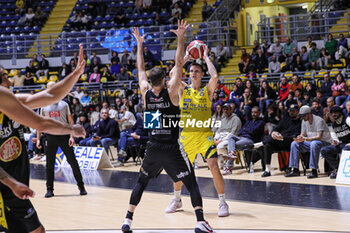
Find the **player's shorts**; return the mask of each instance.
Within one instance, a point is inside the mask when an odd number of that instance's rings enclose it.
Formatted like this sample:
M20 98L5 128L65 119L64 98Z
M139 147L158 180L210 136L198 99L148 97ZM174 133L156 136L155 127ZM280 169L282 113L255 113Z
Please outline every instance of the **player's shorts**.
M41 226L37 213L32 204L29 200L22 200L16 197L12 193L12 195L5 194L3 198L4 203L5 215L6 221L9 229L4 231L7 233L24 233L31 232L35 230Z
M211 131L207 131L209 132L181 132L180 141L183 145L185 151L192 165L198 153L200 153L204 159L215 158L217 158L217 151L216 146L214 142L213 132Z
M158 176L161 172L164 169L174 182L180 181L186 177L194 175L192 167L187 157L185 152L181 149L179 143L172 144L168 144L153 142L147 142L146 153L140 171L143 175L150 179Z

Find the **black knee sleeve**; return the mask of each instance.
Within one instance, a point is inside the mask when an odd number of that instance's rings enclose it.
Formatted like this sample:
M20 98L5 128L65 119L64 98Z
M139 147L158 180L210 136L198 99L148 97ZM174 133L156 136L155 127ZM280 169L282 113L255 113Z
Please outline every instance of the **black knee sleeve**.
M192 206L194 207L194 208L199 206L201 207L203 206L202 201L202 197L199 190L199 187L193 173L190 174L190 175L183 179L183 182L186 187L190 193Z
M137 183L132 192L130 199L130 204L133 205L137 206L139 203L141 199L142 195L144 191L147 186L150 179L148 177L141 173L138 179Z

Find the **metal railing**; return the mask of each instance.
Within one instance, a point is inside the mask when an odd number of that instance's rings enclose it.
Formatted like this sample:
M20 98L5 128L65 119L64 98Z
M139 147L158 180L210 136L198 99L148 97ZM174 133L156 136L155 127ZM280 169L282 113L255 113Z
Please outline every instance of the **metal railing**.
M208 21L228 21L233 12L239 10L240 0L223 0L217 8L207 20Z
M318 12L328 11L332 9L334 5L337 0L318 0L312 7L309 11L309 13L313 13Z
M287 37L291 37L292 40L297 41L305 41L310 34L314 40L321 39L325 38L330 32L336 34L343 33L348 35L350 28L350 10L344 11L336 11L318 12L310 14L305 14L285 16L273 17L262 17L261 21L258 25L258 31L256 31L256 39L261 42L266 38L269 42L273 42L276 38L282 41L285 41ZM339 24L337 21L343 18L346 18L346 23ZM332 29L330 28L335 27Z
M103 30L96 31L64 32L57 34L40 34L36 35L32 34L8 35L0 35L0 59L12 59L15 66L16 59L22 57L31 56L38 53L49 53L50 56L62 57L62 61L67 56L71 55L78 50L80 42L82 43L89 56L92 50L101 53L109 53L113 50L123 51L125 49L131 51L132 47L136 45L136 41L129 31L126 35L117 37L119 30L130 30L128 29L115 29ZM190 27L185 36L188 43L195 39L202 40L210 46L216 46L218 42L229 41L230 36L229 25L229 21L209 21L211 22L198 23L199 27ZM171 47L176 49L176 35L170 32L170 29L176 28L176 25L165 25L159 26L141 27L146 35L145 40L145 46L153 46L162 49ZM35 44L35 52L29 49Z

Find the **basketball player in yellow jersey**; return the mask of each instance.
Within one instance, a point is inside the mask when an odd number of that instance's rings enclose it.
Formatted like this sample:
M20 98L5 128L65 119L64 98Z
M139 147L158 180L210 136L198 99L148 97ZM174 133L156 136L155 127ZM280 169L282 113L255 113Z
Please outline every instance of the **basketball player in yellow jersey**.
M202 78L204 74L201 64L196 63L192 63L190 69L190 74L191 84L187 86L184 81L179 91L180 99L181 119L184 123L180 136L180 141L192 165L198 153L202 155L207 162L208 165L213 176L214 184L218 194L220 202L218 216L221 217L229 216L229 208L225 200L224 181L218 166L217 150L214 141L213 133L211 129L211 124L207 124L211 121L211 110L212 100L216 85L219 77L215 68L208 56L208 49L205 44L204 56L203 57L207 65L209 73L211 77L207 85L202 86ZM174 198L166 210L165 213L175 213L177 208L182 208L181 195L182 181L174 183ZM191 59L189 55L186 55L184 63L188 60Z

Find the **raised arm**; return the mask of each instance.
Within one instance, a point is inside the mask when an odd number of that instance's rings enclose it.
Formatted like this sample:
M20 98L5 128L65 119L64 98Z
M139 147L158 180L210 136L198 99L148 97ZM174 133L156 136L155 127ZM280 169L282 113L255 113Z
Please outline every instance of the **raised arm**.
M85 66L85 61L83 57L83 46L80 44L79 58L77 66L75 70L71 73L64 79L51 87L45 90L33 95L29 94L16 94L16 97L25 105L33 109L42 107L50 105L59 101L65 97L71 90L74 86L78 80L81 74L83 74Z
M212 62L208 56L208 48L205 44L204 55L204 59L207 65L209 74L211 78L210 79L207 85L208 95L209 95L209 99L212 100L214 92L215 92L216 86L219 79L216 69Z
M170 30L177 35L177 47L175 59L175 65L171 72L172 72L172 77L168 83L167 85L168 89L169 95L173 104L177 106L179 103L179 96L178 92L180 87L182 84L182 73L184 62L184 53L185 49L184 42L184 35L186 31L186 30L189 26L186 21L181 20L178 20L178 26L177 30Z
M134 28L133 27L132 33L135 38L137 41L137 65L139 80L139 85L143 99L147 90L151 89L151 87L148 81L145 69L144 59L143 48L144 36L141 36L138 27Z
M9 118L15 121L28 127L34 128L40 131L52 134L63 135L67 134L71 134L77 137L85 136L85 131L82 126L78 125L71 126L67 124L63 124L57 121L47 118L42 117L38 115L33 111L29 108L20 102L10 91L3 87L0 87L0 99L5 101L0 101L0 111L7 115Z

